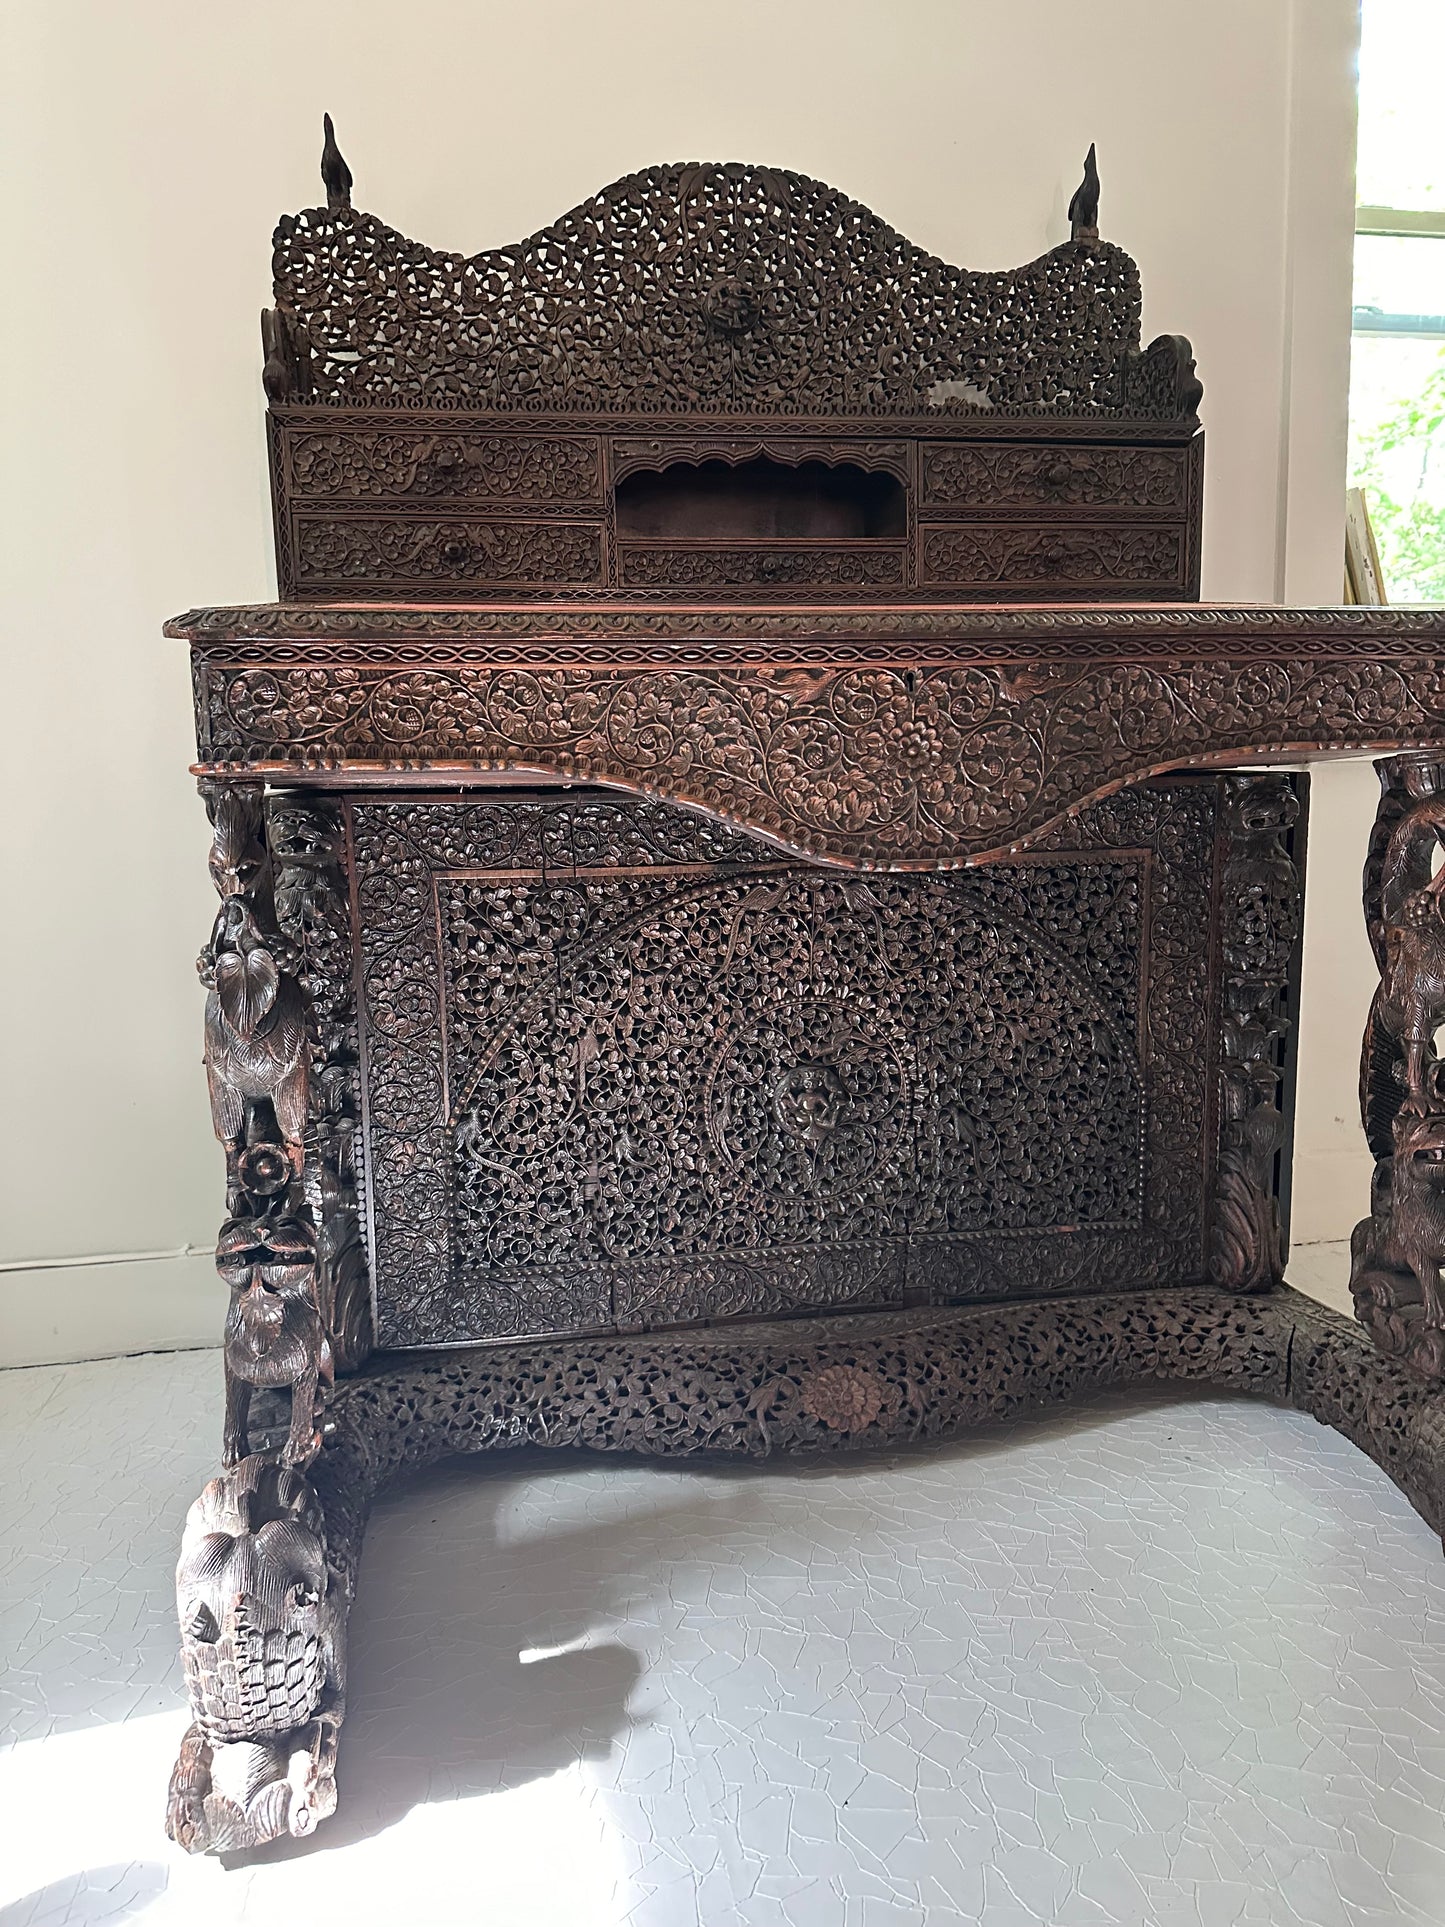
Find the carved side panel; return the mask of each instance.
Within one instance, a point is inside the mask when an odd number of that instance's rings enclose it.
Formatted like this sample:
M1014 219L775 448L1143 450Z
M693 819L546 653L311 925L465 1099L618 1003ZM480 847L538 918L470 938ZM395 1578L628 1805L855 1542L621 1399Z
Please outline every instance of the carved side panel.
M199 968L206 987L206 1062L215 1128L227 1151L227 1219L218 1238L217 1267L232 1291L225 1336L227 1402L224 1457L229 1465L247 1457L251 1398L255 1389L290 1389L293 1421L282 1455L301 1464L315 1455L320 1384L362 1360L370 1344L369 1283L358 1225L355 1158L358 1093L354 1003L340 818L334 810L231 786L207 794L213 827L211 868L222 902Z
M353 804L372 1124L369 1154L382 1343L402 1345L956 1297L1106 1287L1120 1278L1197 1279L1203 1272L1210 882L1215 782L1121 795L1053 836L1042 856L943 877L846 875L811 870L665 806L596 800L529 804Z
M1177 339L1139 351L1140 290L1137 266L1121 249L1095 238L1075 240L1012 272L965 272L924 253L838 190L782 169L731 163L655 167L612 184L526 241L467 258L418 245L347 202L282 218L273 237L276 306L297 319L303 389L321 403L611 410L895 413L950 399L997 408L1041 407L1077 414L1147 413L1175 419L1197 405L1198 388L1180 381Z
M1436 1033L1445 1021L1445 867L1438 867L1445 842L1445 761L1420 753L1377 762L1383 793L1364 873L1364 906L1369 937L1382 975L1365 1031L1360 1080L1362 1123L1376 1162L1369 1216L1355 1228L1351 1286L1358 1316L1383 1351L1402 1356L1412 1369L1433 1382L1445 1378L1445 1304L1441 1280L1445 1257L1445 1098Z
M1219 1151L1210 1263L1210 1281L1228 1290L1269 1290L1283 1279L1284 1252L1278 1161L1288 1128L1281 1101L1292 1015L1288 1007L1293 968L1302 929L1302 881L1289 842L1301 808L1290 776L1241 774L1225 780L1225 853L1222 877L1221 933L1223 957Z

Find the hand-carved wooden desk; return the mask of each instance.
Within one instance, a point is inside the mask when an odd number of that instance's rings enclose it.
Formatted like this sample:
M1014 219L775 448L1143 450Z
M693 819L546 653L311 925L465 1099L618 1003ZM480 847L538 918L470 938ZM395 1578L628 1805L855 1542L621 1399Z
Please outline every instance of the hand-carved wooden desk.
M194 612L168 627L189 642L219 915L202 959L212 1111L228 1160L225 1467L191 1513L177 1582L194 1723L172 1782L170 1829L186 1846L229 1848L308 1828L332 1809L345 1623L369 1501L391 1475L449 1452L536 1443L737 1454L943 1436L985 1415L1131 1377L1190 1377L1290 1399L1349 1433L1445 1525L1444 1129L1433 1038L1445 1009L1445 933L1432 857L1445 829L1445 616L1420 612L1248 609L1193 604L1202 447L1187 342L1139 347L1133 263L1096 239L1087 176L1071 242L1015 276L967 276L919 254L830 189L759 169L668 169L633 178L522 247L467 262L417 249L349 206L350 174L328 143L329 207L281 224L267 346L282 604ZM1357 1242L1355 1290L1376 1342L1283 1289L1307 778L1239 766L1388 751L1365 899L1383 978L1367 1041L1362 1102L1380 1176Z

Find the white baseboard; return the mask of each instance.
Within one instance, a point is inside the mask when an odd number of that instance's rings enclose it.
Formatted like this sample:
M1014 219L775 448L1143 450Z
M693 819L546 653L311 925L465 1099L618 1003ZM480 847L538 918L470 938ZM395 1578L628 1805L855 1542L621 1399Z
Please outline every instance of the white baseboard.
M211 1253L188 1251L103 1261L66 1261L0 1272L0 1367L68 1362L150 1351L215 1347L220 1343L227 1298Z
M1296 1150L1293 1168L1290 1235L1292 1244L1312 1244L1348 1240L1356 1223L1369 1214L1374 1161L1361 1139L1357 1145L1338 1150L1330 1149Z

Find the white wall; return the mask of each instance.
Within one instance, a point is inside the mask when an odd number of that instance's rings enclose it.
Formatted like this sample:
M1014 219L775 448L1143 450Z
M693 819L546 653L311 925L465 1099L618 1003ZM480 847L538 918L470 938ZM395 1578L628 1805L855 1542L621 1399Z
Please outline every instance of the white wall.
M320 110L331 109L363 204L418 238L467 251L522 236L619 174L662 159L761 158L829 180L944 257L981 268L1019 263L1058 240L1087 141L1101 145L1103 228L1141 261L1147 330L1191 333L1207 390L1206 594L1241 599L1336 595L1347 317L1353 0L1007 0L736 0L722 9L658 0L318 4L320 0L12 0L6 61L7 331L9 669L0 998L5 1102L0 1107L0 1355L14 1360L215 1339L222 1297L202 1254L220 1216L221 1172L203 1101L194 954L212 919L203 815L189 785L190 700L181 646L160 640L161 620L194 602L263 599L272 593L257 335L274 216L316 201ZM1350 913L1341 919L1341 961L1309 969L1350 1007L1325 1044L1351 1055L1365 992L1346 981L1361 949ZM1305 1150L1337 1159L1343 1138L1316 1131L1306 1106ZM1363 1179L1351 1171L1347 1216L1364 1205Z

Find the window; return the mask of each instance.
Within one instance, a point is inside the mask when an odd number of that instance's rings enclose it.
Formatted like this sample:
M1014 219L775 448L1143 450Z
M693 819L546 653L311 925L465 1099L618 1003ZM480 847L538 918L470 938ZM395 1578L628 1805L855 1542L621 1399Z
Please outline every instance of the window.
M1440 77L1445 71L1445 0L1363 0L1350 418L1350 481L1366 493L1391 601L1445 600L1445 122L1439 102Z

